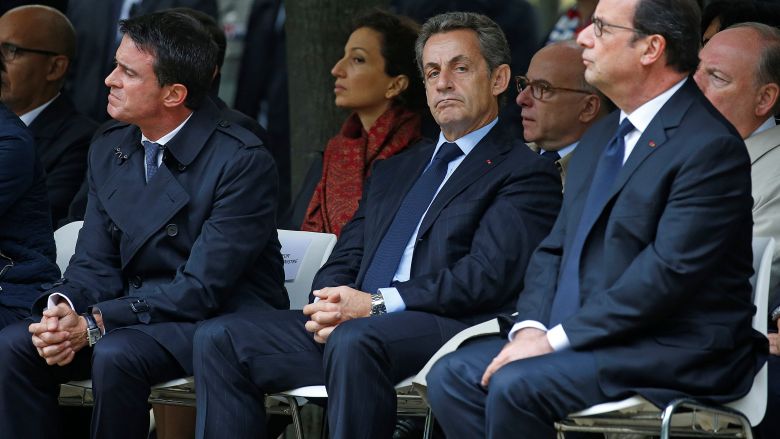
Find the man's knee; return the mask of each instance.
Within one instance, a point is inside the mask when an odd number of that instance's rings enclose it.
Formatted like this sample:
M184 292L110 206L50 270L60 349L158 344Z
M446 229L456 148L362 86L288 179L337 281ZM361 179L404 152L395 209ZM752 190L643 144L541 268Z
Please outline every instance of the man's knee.
M378 337L375 325L371 322L372 318L361 318L359 319L349 320L336 327L329 337L325 346L324 356L327 362L330 359L347 359L354 356L361 356L371 352L377 351L380 347L380 337Z
M457 355L450 354L443 357L436 362L430 370L426 377L427 385L427 394L431 404L435 406L451 397L452 391L464 377L458 375L456 369L462 369L463 365Z
M223 319L219 318L215 318L201 323L195 331L193 349L193 354L195 358L201 358L203 356L230 345L230 335L227 327Z
M513 406L533 411L542 410L547 411L545 400L551 396L549 391L545 389L545 376L537 373L531 368L517 368L513 363L509 363L494 373L490 379L488 389L487 406Z

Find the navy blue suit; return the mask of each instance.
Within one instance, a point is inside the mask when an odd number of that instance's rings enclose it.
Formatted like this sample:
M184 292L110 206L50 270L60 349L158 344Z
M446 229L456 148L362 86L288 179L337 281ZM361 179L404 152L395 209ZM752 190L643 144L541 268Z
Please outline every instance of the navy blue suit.
M443 420L448 437L504 437L510 430L525 437L554 437L552 422L591 405L637 393L660 405L678 397L692 396L717 403L736 399L747 392L766 352L766 339L751 328L751 230L750 163L742 140L689 79L668 101L645 130L624 165L585 242L579 263L580 309L561 323L571 343L571 349L507 364L494 375L486 391L479 386L479 378L505 341L496 338L477 342L440 360L429 375L429 394L435 414ZM528 266L524 290L517 302L518 321L535 320L547 325L563 257L570 249L599 156L618 128L617 112L594 125L581 140L570 166L562 211L550 235L540 245ZM448 425L447 419L459 421Z
M56 253L48 207L44 170L37 155L32 134L16 115L0 102L0 327L28 316L32 303L41 292L40 284L58 279L59 270L55 263Z
M58 292L68 297L79 314L94 306L101 311L107 334L91 349L84 347L67 367L46 366L33 347L25 324L8 327L0 336L0 376L4 383L0 390L0 430L12 437L55 437L58 422L28 422L55 416L59 382L92 377L96 400L92 431L93 437L144 437L149 423L147 401L150 385L192 372L192 342L197 322L240 309L257 310L289 307L283 284L282 260L275 226L276 174L273 161L254 135L221 119L218 108L207 98L177 135L165 145L162 165L146 184L144 170L144 154L138 127L120 123L110 125L98 136L90 149L89 192L85 220L75 251L63 278L37 300L33 312L39 315L50 293Z
M503 137L495 127L479 142L442 187L422 221L415 246L410 280L395 284L406 305L405 311L346 321L335 329L325 345L316 344L303 327L306 317L297 311L227 316L203 324L195 335L195 368L198 387L198 434L202 437L264 437L263 394L306 385L325 384L329 392L328 407L331 438L391 437L395 419L395 383L417 372L444 342L471 323L484 321L510 308L522 286L523 273L531 252L548 232L560 205L560 180L551 162L540 159L519 141ZM344 285L360 289L367 266L407 192L432 158L435 145L428 142L377 164L366 184L361 203L353 219L345 226L330 258L315 277L313 289Z

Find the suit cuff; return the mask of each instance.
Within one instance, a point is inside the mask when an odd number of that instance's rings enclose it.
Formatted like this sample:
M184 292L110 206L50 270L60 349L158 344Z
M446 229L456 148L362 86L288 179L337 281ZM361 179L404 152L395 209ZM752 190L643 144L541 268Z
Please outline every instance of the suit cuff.
M567 335L564 330L561 324L558 324L547 332L547 336L548 340L554 351L558 351L566 349L570 347L570 342Z
M397 289L393 287L387 288L379 288L379 293L383 296L385 304L386 310L389 313L403 311L406 309L405 303L401 297L400 293Z
M533 328L538 329L544 332L547 332L547 327L540 322L533 320L525 320L514 324L509 333L508 336L509 341L512 341L516 333L522 329L527 328Z
M49 295L47 302L47 308L53 308L63 299L67 302L71 309L76 310L76 309L72 302L68 297L60 293L56 292Z

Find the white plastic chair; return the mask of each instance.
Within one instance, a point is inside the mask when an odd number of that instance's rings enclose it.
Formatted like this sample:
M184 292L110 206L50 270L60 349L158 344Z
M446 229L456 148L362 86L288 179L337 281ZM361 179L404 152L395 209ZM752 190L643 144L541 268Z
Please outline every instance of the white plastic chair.
M336 236L332 234L285 230L277 230L283 254L287 254L291 248L305 248L297 274L294 279L284 281L290 301L290 309L302 309L304 305L308 303L308 296L311 290L311 284L316 273L328 258L336 243ZM153 387L149 401L158 404L195 406L195 388L194 377L187 377L165 382Z
M83 225L83 221L75 221L62 226L54 232L54 238L56 246L56 262L62 273L64 274L71 258L74 254L79 232Z
M308 243L296 277L284 283L291 301L291 305L300 303L300 296L308 296L313 278L319 268L327 259L336 243L336 236L332 234L283 230L277 230L283 253L296 241ZM153 387L149 401L153 403L172 405L195 406L195 386L193 377L185 377L161 383ZM94 400L91 390L92 386L91 379L81 381L72 381L61 386L60 405L94 405ZM66 225L61 230L76 223ZM58 242L58 262L60 256Z
M638 395L623 400L595 405L585 410L572 414L566 419L556 424L559 438L565 437L565 432L628 433L659 436L663 439L668 439L670 435L690 437L728 437L753 439L751 427L757 425L764 417L767 401L767 367L766 363L756 375L749 393L740 399L721 406L708 406L691 399L683 399L672 402L662 411ZM753 302L757 309L752 321L752 327L763 334L767 333L769 279L775 242L772 238L755 237L752 242L754 275L750 278L753 289ZM678 411L685 408L685 412Z

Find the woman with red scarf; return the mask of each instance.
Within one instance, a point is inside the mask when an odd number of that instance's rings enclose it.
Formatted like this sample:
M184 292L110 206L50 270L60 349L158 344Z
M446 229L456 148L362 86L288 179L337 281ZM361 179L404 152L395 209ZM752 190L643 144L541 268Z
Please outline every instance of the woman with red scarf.
M421 136L421 117L418 109L424 105L424 91L414 61L414 44L420 27L410 19L381 11L375 11L358 19L352 27L352 31L344 49L344 56L332 67L331 74L336 78L334 89L336 106L353 110L338 134L329 141L324 151L322 176L308 206L301 230L339 234L342 227L350 220L357 208L364 182L374 161L390 157L415 143Z

